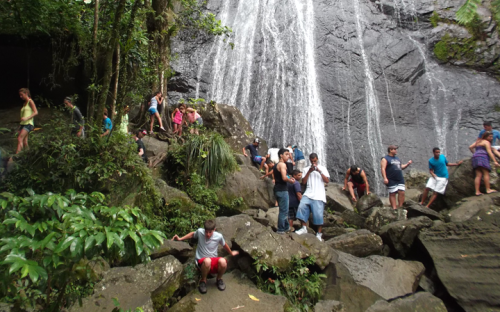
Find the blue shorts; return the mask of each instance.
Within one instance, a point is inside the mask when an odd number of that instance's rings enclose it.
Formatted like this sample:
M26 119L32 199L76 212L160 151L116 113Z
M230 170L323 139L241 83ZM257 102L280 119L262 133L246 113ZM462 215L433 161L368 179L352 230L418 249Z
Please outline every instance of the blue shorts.
M321 200L313 200L305 196L303 196L300 202L296 216L296 218L304 222L308 221L310 213L312 212L313 218L313 224L319 226L323 225L324 202Z
M153 114L154 116L157 111L157 109L153 107L150 107L148 110L148 111L152 117Z
M203 126L203 121L202 117L198 117L200 118L197 118L193 124L194 128L201 128L199 127Z
M27 131L29 134L32 130L33 132L34 126L30 124L26 125L20 125L19 131L22 131L23 129Z
M253 159L254 162L260 165L262 161L262 157L260 156L255 156Z

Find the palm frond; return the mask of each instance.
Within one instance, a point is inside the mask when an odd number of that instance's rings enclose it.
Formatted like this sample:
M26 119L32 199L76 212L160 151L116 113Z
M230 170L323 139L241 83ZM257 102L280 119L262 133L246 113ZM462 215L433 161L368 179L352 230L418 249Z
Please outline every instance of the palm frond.
M464 25L469 23L473 20L475 15L477 11L477 7L480 3L481 5L481 0L467 0L463 6L456 12L456 19L459 24Z

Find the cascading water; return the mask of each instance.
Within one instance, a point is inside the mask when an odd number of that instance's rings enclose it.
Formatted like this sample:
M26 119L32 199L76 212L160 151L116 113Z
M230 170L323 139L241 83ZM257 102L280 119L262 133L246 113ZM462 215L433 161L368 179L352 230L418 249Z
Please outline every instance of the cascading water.
M379 165L378 163L382 154L383 156L382 137L380 129L380 120L379 103L375 89L373 74L371 70L369 61L364 47L363 38L362 16L359 4L359 0L353 0L354 10L355 8L356 24L356 30L361 52L361 56L364 68L365 78L365 94L368 142L370 149L374 171L374 175L375 181L380 181ZM380 183L376 183L376 190L378 194L381 190L381 186Z
M312 0L295 0L239 1L223 0L223 6L219 17L224 25L231 27L234 33L234 49L230 48L227 42L221 37L215 41L198 72L198 80L207 63L213 62L211 83L208 94L209 99L235 106L239 108L252 125L257 135L261 136L276 144L297 144L306 153L316 152L326 165L324 115L318 88L314 48L314 16ZM200 93L197 85L196 95Z

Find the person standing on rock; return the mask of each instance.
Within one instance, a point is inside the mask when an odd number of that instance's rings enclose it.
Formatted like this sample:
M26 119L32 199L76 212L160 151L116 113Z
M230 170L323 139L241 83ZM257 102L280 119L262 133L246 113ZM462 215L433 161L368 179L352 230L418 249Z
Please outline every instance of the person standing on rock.
M491 170L490 161L494 161L495 166L499 167L500 165L496 160L495 155L500 158L500 153L495 149L491 149L491 143L493 140L494 136L492 132L487 131L483 133L481 138L477 140L473 144L469 146L470 151L474 153L472 157L472 165L476 174L475 179L475 193L477 196L482 195L480 188L481 178L483 178L487 194L493 193L498 192L490 188L490 180L489 173Z
M216 225L215 220L207 220L204 224L204 228L200 228L196 231L188 234L180 238L176 234L171 240L181 241L193 238L197 239L198 243L196 251L195 260L197 265L201 271L201 280L198 288L201 294L205 294L207 291L207 278L208 274L217 274L216 284L219 290L223 291L226 287L222 279L222 277L227 268L227 263L226 259L222 257L218 257L218 246L221 245L231 256L236 256L240 253L237 251L232 251L231 249L225 241L223 235L216 231Z
M366 190L366 194L370 194L368 181L365 172L360 168L354 165L346 171L346 175L344 181L344 186L342 189L344 192L347 188L351 196L353 202L356 202L357 200L354 193L354 189L357 189L358 198L362 197Z
M294 231L293 223L296 219L296 216L299 204L302 197L301 187L299 182L302 177L302 172L295 169L292 173L293 178L295 179L295 183L288 183L289 208L288 218L291 231Z
M277 234L283 234L290 230L288 219L289 213L289 199L288 186L286 182L295 183L295 178L287 178L287 171L286 162L290 156L289 151L283 148L278 151L279 160L278 164L274 166L273 170L273 174L275 182L274 189L274 194L279 206L279 210L277 230Z
M386 184L389 195L389 200L391 205L394 210L403 205L405 197L405 184L403 175L402 171L412 164L412 160L409 160L407 164L401 165L400 159L396 156L398 147L394 145L390 145L388 148L388 155L384 156L381 161L381 171L383 178L383 183ZM398 206L396 203L396 193L398 196Z
M435 200L439 194L444 194L448 181L449 176L447 166L459 166L464 161L460 161L456 163L449 163L444 155L440 154L440 149L436 146L433 150L433 157L429 159L429 171L431 175L428 181L421 200L420 204L423 205L427 198L428 193L430 189L434 192L428 203L426 207L429 208L430 206Z
M158 111L158 106L162 104L163 99L162 97L162 93L159 91L157 91L150 101L150 106L148 110L148 111L150 115L150 134L154 134L153 129L155 117L156 117L160 125L160 129L164 131L166 131L163 126L161 117Z
M297 170L301 172L302 172L306 164L305 158L303 153L302 151L298 149L297 145L293 145L292 147L293 151L295 165Z
M148 160L146 153L146 149L144 144L142 140L143 137L147 134L146 130L138 130L134 138L138 147L138 154L147 164Z
M311 153L309 157L311 164L310 166L305 168L303 172L302 183L307 185L306 191L304 193L300 202L297 213L297 217L301 222L302 228L294 232L300 235L307 233L306 223L309 218L310 213L312 212L313 218L313 224L317 226L318 230L316 236L322 242L322 231L324 207L326 200L325 183L329 182L330 175L325 167L318 164L318 157L316 153Z
M498 150L500 149L500 145L498 145L497 144L497 138L500 142L500 132L500 131L496 130L493 129L491 121L485 121L483 124L484 129L480 131L479 136L478 134L478 139L482 139L481 138L486 131L491 132L493 135L493 140L491 143L491 147L496 150Z
M263 172L263 166L265 166L267 171L266 157L259 156L257 149L259 147L260 141L258 138L255 138L252 144L250 144L242 148L244 149L242 149L244 157L248 157L247 152L246 154L246 149L250 150L251 155L251 159L255 164L260 165L259 171Z
M65 106L72 112L72 119L73 127L71 133L73 135L75 135L82 138L84 137L84 119L82 114L78 107L74 106L72 102L72 98L70 97L65 97L64 102Z

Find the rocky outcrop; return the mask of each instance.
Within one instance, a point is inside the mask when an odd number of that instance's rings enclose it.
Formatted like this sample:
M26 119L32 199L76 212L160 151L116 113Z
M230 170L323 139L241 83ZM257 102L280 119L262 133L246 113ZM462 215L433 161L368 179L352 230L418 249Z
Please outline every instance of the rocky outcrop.
M500 211L500 193L495 193L493 194L487 194L480 196L474 196L465 198L458 202L454 208L449 212L450 220L453 222L461 222L469 220L477 216L482 213L494 213Z
M364 217L368 216L373 208L378 207L382 207L383 205L382 201L380 199L376 194L372 193L370 193L370 194L362 196L357 202L356 204L356 208L359 214L363 215Z
M395 210L390 207L377 207L372 209L369 215L365 218L364 228L376 233L381 227L386 225L390 223L406 219L406 210L402 209L397 209Z
M314 307L314 312L345 312L344 306L341 302L333 300L320 300Z
M324 242L332 248L358 257L367 257L365 256L380 254L382 250L383 244L382 239L377 235L366 230L359 230L346 234L344 234L328 240Z
M147 136L142 139L146 149L146 154L149 158L154 156L158 156L163 153L167 153L168 151L168 146L169 146L168 142L162 141L152 136Z
M425 187L430 176L429 172L427 171L422 171L414 169L411 169L405 173L404 177L405 181L405 186L407 187L407 191L409 189L423 190Z
M239 307L246 311L273 312L285 312L289 305L288 300L284 297L265 293L258 289L252 281L245 277L240 271L234 271L224 276L224 281L226 285L225 291L219 291L215 283L215 279L209 279L207 283L207 293L201 296L197 290L191 292L168 310L170 312L196 312L219 311L232 311ZM252 300L248 295L252 295L260 301Z
M188 243L180 241L173 241L168 239L163 242L163 244L152 252L150 256L152 260L153 259L164 257L169 255L173 256L183 263L189 258L194 256L194 251L192 247Z
M448 311L444 305L443 301L429 293L425 292L419 292L404 298L397 299L393 301L389 302L382 300L376 302L376 303L366 310L366 312L431 312L446 312Z
M500 214L482 215L481 221L471 221L460 223L442 223L421 232L418 237L421 242L431 257L440 280L448 292L466 312L494 311L500 308L500 262L500 231L499 226Z
M186 193L176 188L169 186L164 180L160 179L156 179L155 186L158 191L161 195L165 205L166 204L178 203L183 211L191 209L195 204L189 197Z
M105 272L104 277L100 282L95 285L93 296L84 299L81 307L77 304L70 310L71 312L104 311L111 311L115 308L112 298L116 298L124 310L131 309L141 308L146 312L153 312L164 306L166 302L174 293L180 285L181 279L182 266L180 262L172 256L168 256L147 263L138 265L134 267L117 267Z
M394 222L386 225L379 229L378 233L382 238L385 244L386 244L390 247L394 254L400 257L405 257L410 250L416 237L417 237L421 230L433 226L432 220L425 216Z
M441 215L435 211L431 209L421 205L413 201L409 200L406 200L403 206L404 208L407 212L407 218L413 218L421 216L426 216L430 218L432 220L441 220L443 219Z
M326 187L326 194L327 202L325 206L326 209L332 211L344 212L346 210L354 211L353 205L348 196L347 192L342 190L343 185L334 183L330 183Z

